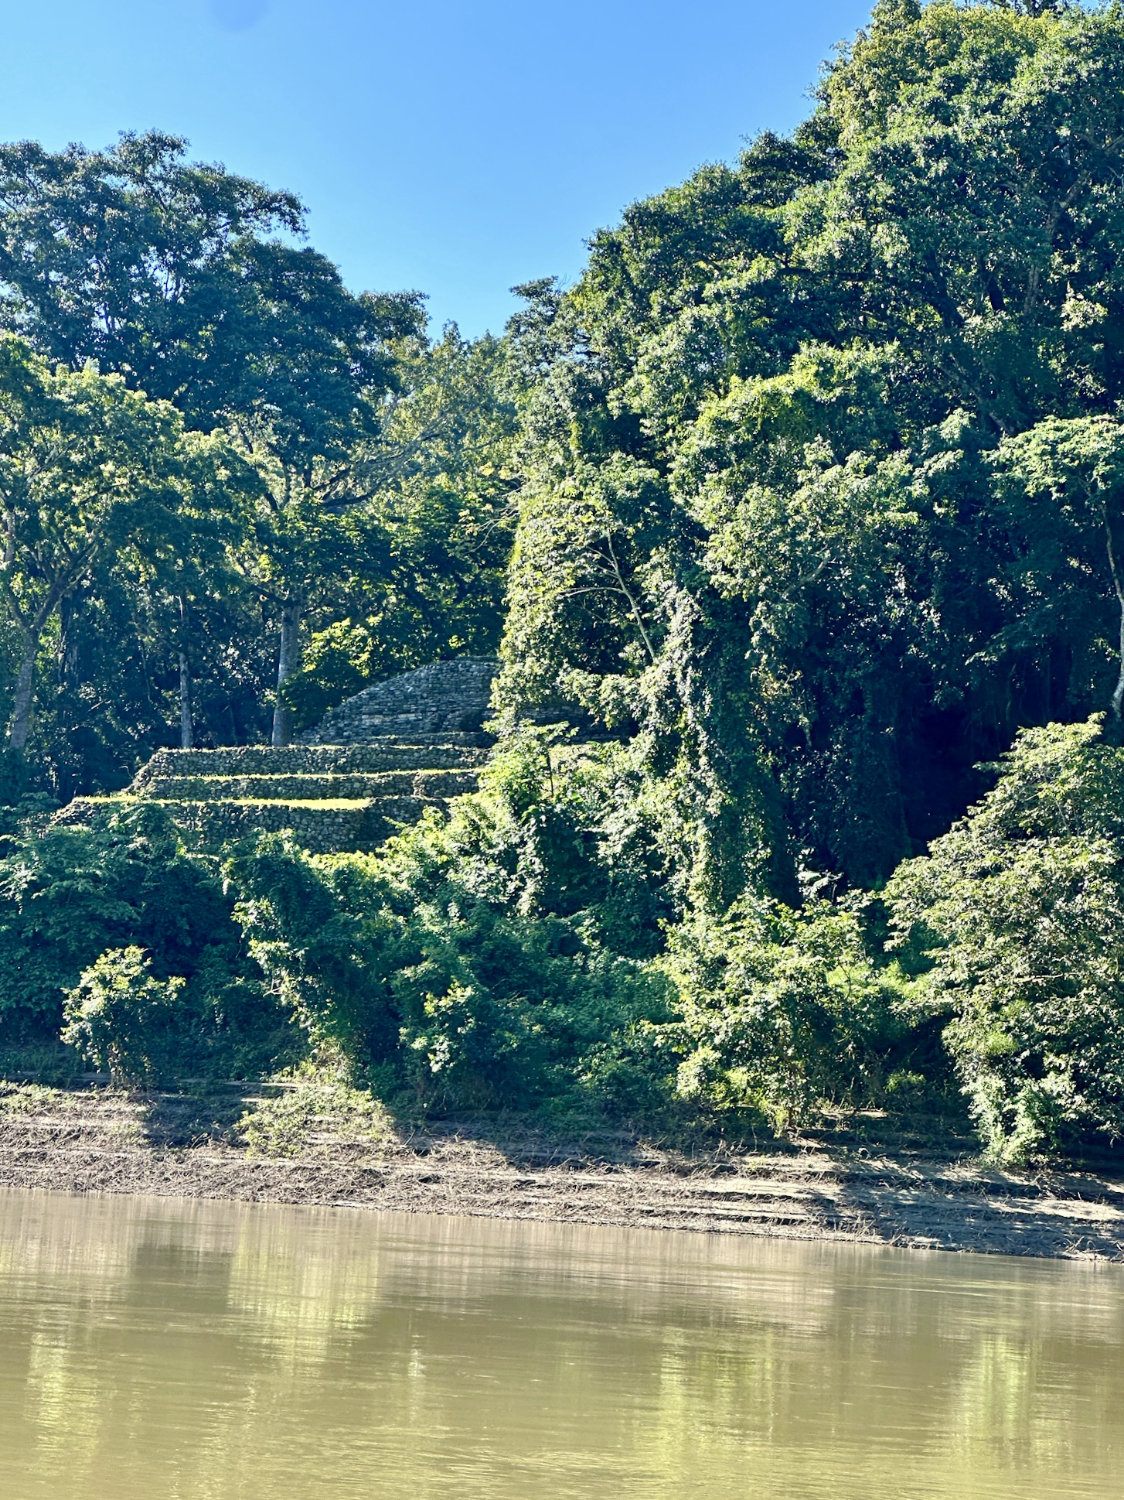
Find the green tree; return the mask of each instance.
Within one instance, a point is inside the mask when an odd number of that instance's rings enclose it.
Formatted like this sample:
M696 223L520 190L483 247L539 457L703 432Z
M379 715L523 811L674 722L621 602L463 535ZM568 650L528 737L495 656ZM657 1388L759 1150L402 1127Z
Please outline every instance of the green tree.
M246 1076L292 1058L297 1040L269 992L232 916L236 894L224 885L219 857L184 848L171 821L158 805L141 802L127 807L108 805L87 826L71 827L32 817L0 844L0 1045L38 1043L58 1036L67 1004L76 1026L71 1039L96 1048L99 1063L110 1061L105 1046L144 1044L156 1072Z
M1004 759L995 789L922 858L904 863L885 891L911 965L919 970L917 1002L951 1017L944 1036L990 1154L1009 1161L1070 1145L1084 1133L1114 1140L1124 1133L1124 850L1124 752L1104 739L1099 719L1024 732Z
M350 534L350 553L337 559L334 593L324 592L309 614L312 630L301 669L289 681L283 695L299 728L318 720L328 709L375 678L457 654L488 655L496 651L503 623L506 566L514 522L516 411L504 347L494 338L466 342L451 325L434 344L403 343L399 367L402 390L388 400L379 431L356 450L352 461L367 498L339 522Z
M291 732L284 685L300 669L303 613L328 581L349 569L353 535L339 520L363 506L372 495L356 450L376 440L381 429L379 400L399 384L391 342L418 332L422 315L417 297L350 297L334 268L312 251L302 251L261 279L255 306L255 335L260 343L247 361L245 382L227 393L227 421L241 447L264 475L264 498L257 524L246 538L244 571L276 610L279 636L276 701L272 734L274 745L286 744Z
M756 1114L777 1130L807 1122L821 1104L859 1105L882 1101L887 1081L887 1059L909 1027L896 1008L893 985L872 963L856 913L820 900L799 913L776 903L745 897L717 921L699 915L677 927L661 966L674 982L681 1019L675 1023L681 1060L677 1074L678 1092L715 1110Z
M177 1023L182 1017L182 993L186 982L180 975L164 980L156 978L143 950L136 946L107 950L80 976L77 984L68 995L62 1040L80 1051L119 1086L150 1086L175 1068Z
M304 211L296 198L226 172L223 167L187 162L182 138L151 132L123 135L117 146L102 153L75 146L55 155L30 142L0 148L0 282L4 320L49 358L80 369L88 359L152 397L174 403L190 429L226 428L259 467L266 482L258 523L245 538L242 567L270 604L278 636L278 685L300 667L302 614L321 580L334 576L345 542L332 521L368 495L350 461L354 447L378 433L380 400L397 385L395 344L421 331L420 299L414 294L352 296L327 258L281 237L303 233ZM274 716L274 742L288 738L287 710L280 694Z
M1085 436L1103 449L1120 387L1120 108L1124 31L1118 10L887 1L825 71L812 116L787 140L764 134L733 167L707 167L681 186L627 209L619 226L596 234L585 274L568 293L537 283L510 333L514 361L526 372L524 486L514 554L501 696L515 709L560 697L621 731L649 735L652 767L698 832L699 888L716 910L767 868L775 894L793 900L792 867L802 861L871 883L947 826L982 787L975 764L1004 750L1019 724L1086 714L1105 698L1104 604L1114 588L1093 513L1115 505L1105 452L1056 451L1049 476L1023 436L1045 422L1096 423ZM638 524L640 494L656 524Z
M791 222L806 246L807 264L836 281L849 324L869 337L898 339L918 362L919 398L965 407L982 417L996 435L1012 435L1051 410L1066 415L1088 404L1104 410L1118 394L1116 250L1122 226L1118 175L1124 123L1124 22L1115 7L918 4L887 0L875 6L869 25L826 73L820 92L822 112L838 143L837 171L792 199Z
M8 747L22 755L31 730L36 665L45 633L77 589L95 577L104 561L140 544L152 551L175 536L178 518L188 507L193 477L220 463L220 445L198 435L185 436L179 414L167 404L150 402L117 377L101 377L91 368L75 373L60 366L54 373L19 340L7 335L0 342L0 522L5 542L0 572L0 597L21 644L8 730Z
M1102 645L1103 602L1109 593L1115 598L1118 620L1111 654L1115 656L1116 675L1110 701L1113 717L1119 722L1124 708L1124 426L1106 415L1065 419L1052 416L1000 444L995 461L1001 498L1018 544L1009 572L1025 597L1017 628L1026 634L1072 640L1075 651L1089 661L1090 675L1100 676L1095 658Z

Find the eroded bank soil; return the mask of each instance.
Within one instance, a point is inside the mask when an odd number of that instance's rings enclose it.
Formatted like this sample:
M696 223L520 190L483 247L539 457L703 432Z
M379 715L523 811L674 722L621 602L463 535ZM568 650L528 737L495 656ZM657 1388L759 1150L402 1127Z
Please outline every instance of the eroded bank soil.
M809 1141L781 1150L697 1155L652 1149L623 1137L602 1136L559 1143L528 1132L457 1128L355 1143L334 1138L330 1128L286 1158L253 1156L239 1142L233 1125L245 1103L238 1096L126 1095L106 1088L71 1092L0 1093L0 1186L78 1192L111 1192L442 1213L871 1243L1046 1257L1124 1260L1124 1181L1092 1174L1017 1174L982 1168L968 1159L923 1152L880 1154Z

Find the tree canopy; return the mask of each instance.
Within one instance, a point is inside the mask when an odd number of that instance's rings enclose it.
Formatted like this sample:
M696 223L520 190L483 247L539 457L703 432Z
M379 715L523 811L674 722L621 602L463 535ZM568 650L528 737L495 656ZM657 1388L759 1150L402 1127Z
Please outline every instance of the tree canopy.
M528 404L524 496L512 575L504 692L514 707L563 698L652 735L653 767L693 799L718 904L734 896L753 868L737 830L760 828L782 895L802 859L870 883L941 831L983 785L972 766L1006 748L1019 725L1081 715L1112 702L1119 674L1113 440L1119 391L1122 22L1118 11L881 3L860 35L825 69L812 115L788 140L762 134L734 166L708 166L683 185L628 209L620 225L595 236L586 275L565 295L540 285L510 337L537 371Z
M353 293L304 235L299 201L189 157L178 137L128 134L109 150L0 147L0 485L6 547L0 570L0 678L12 766L0 874L0 962L38 942L34 904L71 860L99 899L80 943L51 928L30 979L2 1002L25 1030L47 1027L144 1079L170 1066L146 1017L192 1016L181 1043L229 1060L241 1034L214 997L231 985L259 1056L343 1056L359 1082L419 1109L594 1109L632 1118L781 1129L824 1106L967 1107L985 1147L1011 1159L1124 1134L1124 999L1113 955L1124 940L1118 786L1124 706L1124 13L1118 6L879 0L865 28L824 67L808 117L789 137L761 133L734 164L711 164L593 235L586 270L571 288L538 278L501 337L429 336L418 293ZM15 790L55 799L118 786L156 745L284 741L371 680L442 657L499 653L495 756L482 788L370 856L310 857L276 837L209 852L110 814L83 832L46 827ZM147 897L106 893L162 859L214 913L223 942L171 958L149 932Z

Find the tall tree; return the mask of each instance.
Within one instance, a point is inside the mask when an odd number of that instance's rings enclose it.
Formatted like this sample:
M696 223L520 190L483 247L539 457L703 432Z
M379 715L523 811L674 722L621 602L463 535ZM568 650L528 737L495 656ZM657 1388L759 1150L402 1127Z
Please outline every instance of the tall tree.
M374 438L382 400L397 385L395 343L420 332L423 314L417 294L352 296L326 257L291 242L305 227L300 200L210 165L188 162L182 138L151 132L124 135L116 147L99 152L76 146L56 155L31 142L0 147L0 320L29 339L40 352L78 368L91 359L150 396L175 403L190 428L230 430L263 470L269 490L249 571L270 601L278 632L278 687L299 667L301 617L326 563L321 542L330 536L330 518L366 497L348 462L354 446ZM274 741L287 738L287 714L280 693L274 720Z
M400 366L402 390L389 401L379 430L352 457L355 486L371 496L338 522L348 535L347 549L339 549L332 590L322 590L308 617L312 628L301 671L289 679L284 695L301 727L373 679L461 653L484 655L496 652L503 626L506 569L515 519L514 499L518 486L518 373L511 371L508 345L490 336L469 342L450 324L433 344L405 343Z
M1097 657L1102 653L1115 659L1114 683L1108 703L1118 724L1124 714L1124 425L1107 415L1065 419L1052 416L1001 444L995 456L997 485L1014 543L1008 575L1025 599L1017 628L1034 635L1069 639L1075 656L1087 662L1093 676L1099 676ZM1115 603L1116 627L1105 632L1108 598Z
M667 775L685 820L699 831L700 861L730 872L706 885L719 894L756 875L746 849L759 838L770 786L792 858L866 882L884 878L899 859L937 835L982 788L973 766L1005 750L1019 724L1084 713L1106 698L1105 606L1114 589L1098 507L1117 505L1101 459L1053 450L1051 473L1023 483L993 451L1042 423L1113 419L1124 385L1124 321L1119 248L1124 236L1124 17L1118 8L880 0L868 25L825 71L813 114L787 141L765 134L733 166L706 167L683 185L628 209L619 225L594 236L587 272L567 293L536 283L510 337L529 377L523 486L501 691L515 708L564 697L650 741L652 774ZM639 487L624 476L644 474L645 510L659 525L637 525Z
M8 748L22 754L28 744L34 703L36 666L45 633L75 593L92 579L107 560L138 544L151 554L175 531L177 518L188 507L193 471L215 460L218 443L201 435L184 435L181 416L168 404L149 401L116 376L101 376L91 367L75 373L61 366L54 371L13 335L0 336L0 522L4 552L0 562L0 599L19 639L20 651L8 731Z

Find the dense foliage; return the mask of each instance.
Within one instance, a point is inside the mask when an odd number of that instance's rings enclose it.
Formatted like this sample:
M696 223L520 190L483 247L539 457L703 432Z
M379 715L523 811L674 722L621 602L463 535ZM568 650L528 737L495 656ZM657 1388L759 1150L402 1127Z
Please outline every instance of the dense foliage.
M785 1128L829 1104L920 1112L963 1092L987 1150L1014 1160L1124 1133L1124 1004L1115 957L1124 939L1121 742L1124 700L1124 11L1065 4L879 0L867 28L824 69L810 117L790 138L762 134L735 165L710 165L593 237L587 271L569 291L538 280L502 338L425 337L417 295L351 294L326 260L301 244L297 200L188 159L177 138L127 135L109 152L0 148L0 509L0 691L9 722L4 779L10 834L0 865L0 1022L10 1038L64 1034L107 1070L142 1082L196 1068L276 1067L304 1055L341 1062L351 1081L406 1109L597 1111L635 1121ZM371 679L448 655L498 650L497 752L481 790L369 856L310 857L278 837L207 853L140 812L69 830L17 800L118 786L157 744L283 741Z
M871 883L945 827L983 785L973 766L1009 745L1016 727L1108 706L1118 676L1119 492L1112 457L1119 433L1119 152L1124 23L1117 10L901 4L879 4L868 29L825 73L815 114L790 140L761 136L735 167L708 167L683 186L628 210L620 227L596 236L586 277L562 298L540 287L534 315L516 335L549 357L528 409L527 471L507 634L507 699L520 706L558 694L653 737L652 769L685 795L702 830L700 890L722 905L752 877L743 830L758 827L782 895L801 859Z
M1124 1134L1124 981L1120 937L1124 930L1124 750L1104 741L1099 722L1025 732L1007 757L997 788L935 844L927 857L902 864L887 889L903 945L920 964L917 1002L951 1018L944 1035L986 1143L995 1155L1018 1158L1034 1150L1071 1144L1085 1131L1098 1131L1113 1139Z
M185 850L160 807L141 803L126 811L107 812L90 827L49 826L40 814L26 821L18 836L6 838L0 859L0 1031L9 1045L57 1034L65 1018L72 1039L87 1045L93 1057L122 1075L228 1072L238 1075L288 1058L290 1024L268 997L233 914L234 898L224 882L218 857ZM123 1036L113 1041L107 1033L126 1011L136 1011ZM174 994L175 1025L153 1010L158 996L169 1014Z
M8 742L59 797L125 782L144 756L163 743L230 744L258 740L270 719L276 744L352 691L358 680L461 650L493 649L499 634L514 412L502 349L492 340L467 345L451 327L435 344L426 340L418 295L350 294L325 257L298 243L304 212L293 197L186 159L184 141L153 133L124 138L107 153L73 147L55 156L30 143L0 148L0 325L12 332L0 373L4 532L1 707L10 721ZM58 529L73 496L89 511L79 536ZM32 728L28 694L39 700Z

